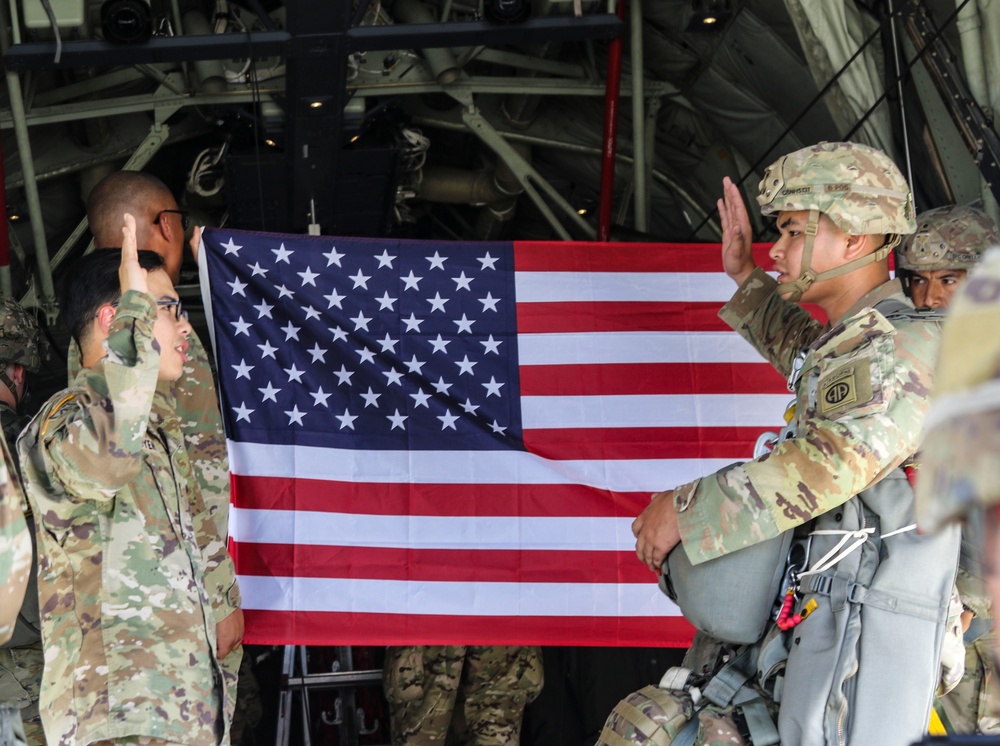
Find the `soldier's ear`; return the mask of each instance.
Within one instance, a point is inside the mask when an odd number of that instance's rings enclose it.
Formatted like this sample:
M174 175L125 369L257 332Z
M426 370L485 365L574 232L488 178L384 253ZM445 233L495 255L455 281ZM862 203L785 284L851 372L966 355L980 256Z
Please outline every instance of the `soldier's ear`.
M107 336L110 325L115 315L116 309L108 303L99 308L95 315L97 324L101 332L102 338Z
M844 250L844 256L846 260L851 260L874 252L876 248L875 236L869 235L858 235L846 234L846 244Z

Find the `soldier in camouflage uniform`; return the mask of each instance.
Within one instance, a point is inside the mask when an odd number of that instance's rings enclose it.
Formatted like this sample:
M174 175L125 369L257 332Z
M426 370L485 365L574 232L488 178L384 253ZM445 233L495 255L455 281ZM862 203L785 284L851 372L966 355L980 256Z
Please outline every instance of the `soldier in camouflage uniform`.
M84 367L69 388L49 399L18 440L28 499L38 523L40 609L47 657L41 696L42 719L49 745L128 744L211 746L230 743L224 711L226 692L216 654L216 614L231 587L216 570L228 560L228 553L198 492L171 399L159 385L182 376L191 329L159 255L136 249L134 219L127 214L122 252L96 252L77 263L61 300L63 319L80 348Z
M38 702L44 664L36 582L37 562L33 561L28 586L12 638L0 648L0 703L20 708L27 746L45 746L38 708ZM16 440L30 418L19 412L28 385L27 374L37 372L41 365L39 333L36 320L12 299L1 299L0 304L0 418L5 442L13 458L17 476L21 476L16 453ZM25 502L22 507L34 542L34 521Z
M998 525L1000 517L995 506L1000 502L1000 393L1000 336L995 332L1000 322L1000 248L987 251L979 265L970 271L969 279L956 291L945 322L931 410L927 418L916 497L918 524L928 532L956 519L964 519L963 534L974 539L985 536L984 556L962 556L968 561L981 563L979 569L985 577L995 627L1000 601ZM974 641L975 656L967 659L967 675L982 682L963 692L961 684L954 692L962 697L963 708L945 709L945 725L960 723L971 732L997 733L999 724L995 697L996 679L994 635ZM971 624L989 629L982 607Z
M524 706L538 695L543 685L541 651L536 647L478 646L394 646L388 649L383 671L383 684L391 712L391 732L394 746L415 746L451 743L473 746L498 746L519 743Z
M973 533L964 531L957 587L963 609L961 616L963 638L962 665L956 667L956 672L965 671L935 702L935 709L948 733L969 734L1000 734L1000 694L995 661L995 636L989 628L990 606L980 567L981 547ZM1000 232L993 220L980 210L966 206L945 206L918 214L916 232L904 238L896 254L897 273L915 306L947 309L952 297L988 246L1000 243Z
M1000 234L995 223L983 211L967 206L947 206L926 211L917 216L917 232L904 238L896 252L897 274L915 307L948 308L951 297L987 247L1000 242Z
M750 223L738 188L726 178L719 206L723 229L723 266L740 288L719 315L788 378L796 397L794 436L779 443L769 454L655 495L633 525L639 559L656 572L678 542L695 565L771 538L833 510L906 463L917 448L927 406L939 334L938 323L891 323L884 317L889 309L912 309L898 280L890 280L886 258L901 236L914 230L912 202L907 183L895 166L881 151L851 143L823 143L784 156L766 170L758 198L763 215L775 215L780 236L770 251L777 281L756 266L752 256ZM700 734L698 743L744 743L740 734L717 723ZM891 722L884 729L898 739L923 733L927 722ZM933 688L910 682L917 710L929 705ZM830 320L823 326L797 303L816 303ZM893 661L871 657L859 664L891 668ZM809 635L808 622L795 635ZM939 652L927 651L930 661Z
M6 643L13 635L32 567L32 545L29 528L22 507L23 496L16 477L16 467L5 443L0 439L0 643ZM21 723L20 704L10 704L0 701L0 743L5 746L24 743L24 735Z
M121 239L121 215L127 211L137 217L137 236L140 248L153 251L163 257L167 274L175 285L179 282L188 219L165 184L154 176L142 172L122 171L108 175L94 187L87 200L88 220L97 249L119 247ZM225 540L228 535L230 497L229 466L216 386L207 352L198 335L192 330L183 375L170 386L192 468L203 498L213 517L218 535ZM249 658L244 664L242 646L238 645L221 660L227 683L234 695L227 700L240 711L228 713L233 725L233 744L239 744L246 726L255 724L261 717L260 700L235 696L239 677L246 679L240 690L253 686ZM238 608L238 590L234 588L231 605L219 611L220 638L242 640L243 614ZM78 353L72 344L69 356L69 373L71 380L79 369ZM197 232L191 245L197 245Z

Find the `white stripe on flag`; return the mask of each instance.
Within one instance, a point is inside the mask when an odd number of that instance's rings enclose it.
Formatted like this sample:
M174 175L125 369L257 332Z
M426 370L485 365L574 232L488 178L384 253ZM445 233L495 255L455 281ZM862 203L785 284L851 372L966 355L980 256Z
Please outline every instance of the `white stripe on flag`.
M596 517L558 517L370 515L281 510L244 509L234 507L230 513L231 538L242 542L330 546L377 547L400 547L416 549L501 550L632 551L636 544L631 530L632 518Z
M512 451L372 451L300 446L289 446L235 442L230 440L228 444L231 473L246 476L278 477L366 483L374 482L430 484L509 484L513 480L521 484L576 484L621 492L654 492L685 483L703 475L712 473L732 463L732 459L678 459L553 461L526 452Z
M696 369L698 363L762 363L762 357L750 344L734 332L606 332L518 334L519 365L655 363L672 363L693 364Z
M766 423L780 422L781 414L788 402L790 395L749 395L719 394L694 396L678 395L555 396L522 396L521 403L523 426L525 430L545 428L619 428L642 427L723 427L758 426L766 430ZM739 406L734 406L738 397Z
M516 302L562 302L585 301L612 302L729 302L736 286L728 277L720 272L687 273L595 272L530 272L520 271L515 274Z
M590 584L416 581L249 576L239 576L244 608L277 611L482 616L614 617L679 616L679 609L653 584Z

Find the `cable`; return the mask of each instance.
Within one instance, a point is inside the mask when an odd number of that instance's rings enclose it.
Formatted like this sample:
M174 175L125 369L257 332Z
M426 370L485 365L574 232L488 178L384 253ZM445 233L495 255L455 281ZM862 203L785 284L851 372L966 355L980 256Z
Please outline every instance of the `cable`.
M49 19L55 37L56 49L53 63L58 64L61 59L62 44L60 31L54 10L49 0L40 0Z
M266 224L264 194L263 189L263 179L260 149L260 134L258 130L258 121L261 104L259 84L256 72L256 66L252 49L252 40L251 31L247 29L248 52L250 63L251 78L250 82L252 97L256 113L252 120L253 136L256 158L257 182L261 227L262 232L267 232Z
M848 142L887 97L887 91L898 83L928 51L930 47L954 21L962 9L968 4L969 0L963 0L930 39L926 41L923 48L889 84L881 95L863 115L849 132L841 139ZM812 107L827 91L845 71L883 28L881 22L879 28L873 33L821 91L805 108L795 120L765 153L770 153ZM765 159L766 155L760 159L745 173L741 176L737 184L742 184L745 179L755 172ZM703 220L689 235L688 241L693 240L699 230L713 218L710 210Z

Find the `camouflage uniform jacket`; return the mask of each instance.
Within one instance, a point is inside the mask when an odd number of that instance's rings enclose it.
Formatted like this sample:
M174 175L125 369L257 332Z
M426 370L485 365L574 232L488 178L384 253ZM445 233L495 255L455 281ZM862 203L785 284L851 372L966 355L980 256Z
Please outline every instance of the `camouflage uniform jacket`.
M130 291L123 295L105 344L108 356L80 372L70 388L50 398L19 439L20 454L39 535L39 583L46 661L40 705L48 743L67 746L129 736L143 736L201 746L228 742L222 732L223 693L215 654L215 627L211 603L222 591L205 578L229 556L211 525L211 519L197 489L188 489L191 471L170 399L157 387L158 357L153 336L156 308L150 296Z
M207 352L198 335L193 332L189 337L188 359L181 377L171 385L177 414L194 474L200 487L204 500L215 520L218 534L224 538L228 536L228 519L230 500L230 479L225 437L219 407L219 401L212 369ZM71 342L68 357L68 376L72 381L81 368L79 350L75 343Z
M802 351L806 352L795 387L797 435L777 445L773 452L754 461L735 465L675 489L682 543L694 564L766 540L816 517L847 501L905 462L917 448L928 398L940 331L938 322L889 321L873 306L889 298L909 306L898 281L890 281L869 292L835 325L822 326L797 304L784 301L774 291L777 284L769 275L757 268L719 315L747 340L783 375L789 375Z
M229 469L226 449L214 380L206 351L197 335L193 333L189 336L188 360L181 378L174 382L158 384L160 389L168 389L186 448L186 453L197 488L213 522L197 521L198 530L204 529L206 534L198 539L205 541L226 540L228 533L228 522L230 495ZM242 604L232 559L228 556L211 572L209 585L225 590L215 603L215 620L220 622ZM80 351L75 342L71 341L68 353L68 372L71 382L81 370Z
M23 599L32 561L32 546L27 522L23 514L21 489L16 479L14 463L5 443L0 442L0 645L11 637Z

